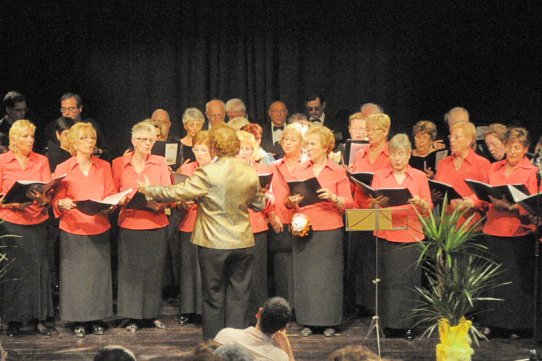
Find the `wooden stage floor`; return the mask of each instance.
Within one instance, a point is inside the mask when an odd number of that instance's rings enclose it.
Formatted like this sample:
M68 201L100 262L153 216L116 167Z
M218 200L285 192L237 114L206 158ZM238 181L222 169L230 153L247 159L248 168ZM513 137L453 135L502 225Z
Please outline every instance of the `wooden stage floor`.
M193 347L201 341L201 327L191 325L181 326L176 323L176 308L170 303L164 302L162 319L169 328L165 330L149 329L141 329L136 333L129 333L123 328L109 328L103 336L89 336L79 339L72 335L71 330L59 323L56 327L57 331L49 338L30 333L23 333L15 338L8 338L3 331L0 337L0 341L8 354L8 361L17 360L76 360L85 361L92 360L97 349L110 344L119 344L133 350L139 360L187 360ZM376 338L373 333L367 340L365 336L370 324L370 319L362 318L346 322L344 326L335 337L328 338L321 335L302 337L299 332L301 328L296 324L290 325L289 334L297 360L324 360L329 353L335 349L350 344L362 344L376 352ZM434 351L437 339L415 339L411 341L397 338L388 338L381 341L382 356L392 360L419 361L435 360ZM479 347L474 346L475 352L473 360L509 361L527 359L529 350L533 344L531 339L519 340L493 339L481 342ZM542 350L539 346L537 354L542 355Z

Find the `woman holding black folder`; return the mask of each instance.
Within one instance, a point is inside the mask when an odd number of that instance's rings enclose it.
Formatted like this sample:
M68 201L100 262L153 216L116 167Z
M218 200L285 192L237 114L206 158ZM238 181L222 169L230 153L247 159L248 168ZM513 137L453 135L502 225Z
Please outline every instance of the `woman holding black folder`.
M437 134L437 129L435 124L428 120L421 120L414 125L412 134L414 139L415 147L412 152L412 155L409 162L412 167L419 170L424 171L429 179L432 179L436 170L435 167L436 162L435 153L436 149L434 145Z
M29 202L0 204L0 217L3 221L0 225L2 237L0 241L2 252L10 264L2 284L3 294L0 305L2 321L8 324L8 336L15 337L19 332L19 327L28 322L36 322L36 332L43 335L49 335L50 331L45 324L46 318L53 315L48 256L48 243L46 224L48 217L44 207L48 203L45 195L36 190L26 194ZM0 191L5 195L18 180L50 181L51 175L47 158L32 151L36 126L27 120L17 120L10 129L9 135L10 143L8 152L0 155ZM5 235L15 235L19 237L10 237Z
M303 206L299 205L303 198L300 194L287 197L286 206L306 216L312 226L313 233L306 236L294 238L293 257L295 298L294 302L297 322L305 326L300 333L305 336L310 335L315 327L324 330L324 336L333 336L336 332L335 328L342 323L343 299L343 209L352 207L353 203L350 191L350 185L344 168L337 165L327 157L333 149L335 141L333 134L328 128L321 126L314 126L305 133L305 148L310 161L298 165L292 172L292 180L305 180L316 177L321 187L317 192L320 202Z
M142 206L132 206L133 202L125 202L127 206L120 211L118 223L119 227L118 238L118 282L117 315L130 320L126 329L131 332L136 332L140 326L148 324L163 330L165 326L159 319L162 297L162 277L166 254L166 228L168 224L168 220L164 210L166 204L147 200ZM171 185L171 177L165 158L150 153L156 140L156 130L150 123L143 121L133 126L131 140L135 151L114 160L112 166L113 181L118 191L123 191L130 188L137 189L140 183L166 186Z
M177 206L186 209L186 213L180 221L179 228L180 258L180 314L179 323L184 324L195 322L198 317L201 318L202 312L202 288L200 267L197 256L197 246L191 242L192 234L195 225L198 208L198 205L193 201L180 201ZM184 164L180 167L180 173L189 177L192 176L197 169L210 163L212 159L211 158L209 146L209 131L200 131L193 137L193 146L192 150L196 160L192 162Z
M421 270L415 266L419 253L419 247L405 247L405 245L422 241L424 237L422 227L415 209L422 215L428 215L432 207L431 197L428 181L424 172L413 168L408 164L411 153L411 144L406 134L397 134L390 141L389 145L391 166L375 172L372 184L373 189L386 188L407 188L413 196L406 204L388 208L392 211L393 227L405 229L393 230L380 230L375 233L378 237L380 251L378 257L382 266L379 271L380 285L380 319L385 332L389 336L398 336L414 325L415 321L409 318L412 309L416 302L408 302L416 296L412 291L415 287L421 285ZM375 198L368 198L369 207L386 207L391 200L382 196Z
M274 291L273 296L279 296L288 300L292 306L294 302L293 270L292 255L293 240L292 235L288 229L294 210L286 208L285 202L281 201L287 199L289 192L289 188L287 183L291 178L291 174L296 166L306 159L302 154L303 137L300 124L295 123L286 126L281 136L280 144L284 152L284 157L272 164L271 169L273 176L271 183L271 187L275 196L275 202L273 206L273 210L268 214L269 221L273 229L268 234L268 244L271 264L273 285Z
M479 315L479 322L485 326L506 331L508 335L517 334L525 334L532 325L532 318L534 261L533 248L534 225L530 224L526 212L518 204L505 199L496 199L491 197L492 203L484 204L489 206L484 227L484 243L488 248L491 258L502 265L503 272L498 275L497 283L511 282L510 284L491 290L487 296L504 299L504 302L491 302ZM538 168L532 164L526 155L530 145L528 131L520 127L508 128L504 135L504 143L506 151L506 159L490 165L488 180L489 185L521 184L525 185L531 194L536 194L538 189L537 178ZM481 202L474 196L466 202L469 207L480 206ZM487 328L486 333L491 331Z
M79 122L70 128L68 136L73 155L70 159L58 165L55 171L55 175L68 174L61 183L53 202L55 216L60 218L60 319L74 323L74 334L78 337L85 337L87 325L95 335L102 335L104 331L102 322L104 318L112 316L112 288L109 234L110 225L108 217L109 210L93 215L88 215L78 210L75 201L90 199L100 200L116 192L109 163L93 155L94 148L96 144L96 132L91 123Z

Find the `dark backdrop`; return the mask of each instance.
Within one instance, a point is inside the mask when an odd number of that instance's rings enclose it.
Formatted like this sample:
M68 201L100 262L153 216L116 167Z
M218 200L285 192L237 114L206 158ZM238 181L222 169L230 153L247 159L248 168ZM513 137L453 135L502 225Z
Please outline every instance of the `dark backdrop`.
M125 1L122 5L89 1L55 1L3 3L0 22L1 40L0 94L16 88L27 96L33 120L45 124L58 116L59 96L66 91L78 92L84 99L84 114L96 118L102 123L111 142L120 150L128 138L128 130L133 123L149 116L156 107L166 108L177 123L185 107L196 106L203 110L206 101L215 97L225 99L240 97L247 103L250 119L266 121L266 108L273 99L284 99L291 113L303 109L303 98L307 93L320 92L328 98L328 113L334 114L342 108L354 113L364 101L381 103L392 118L394 132L407 131L416 120L425 119L441 122L443 114L451 107L461 105L469 109L475 123L504 122L519 118L538 135L540 131L541 108L540 11L535 2L511 1L489 2L475 1L291 1L287 4L258 1L207 1Z

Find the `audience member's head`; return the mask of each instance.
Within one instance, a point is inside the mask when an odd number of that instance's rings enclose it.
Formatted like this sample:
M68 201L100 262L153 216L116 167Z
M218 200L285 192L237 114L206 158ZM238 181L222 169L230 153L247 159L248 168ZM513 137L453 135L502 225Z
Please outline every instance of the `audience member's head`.
M355 345L357 346L350 345L341 348L334 351L327 357L327 361L376 361L380 360L385 361L387 360L379 358L377 354L374 353L367 348L363 346Z
M268 299L260 309L257 316L258 318L258 328L265 334L271 335L285 328L290 320L292 315L292 311L290 305L284 298L278 297L274 297L269 299Z
M116 345L109 345L111 346L106 346L99 351L95 356L93 360L96 361L136 361L135 355L128 349L122 346Z
M214 355L214 351L222 345L214 340L208 340L201 343L195 347L192 353L191 361L219 361L221 360L218 356Z
M279 126L283 125L286 121L288 114L288 110L285 103L281 101L276 101L272 103L271 103L269 107L268 114L270 118L273 125Z
M317 94L313 94L305 97L305 105L308 115L311 120L313 119L317 120L321 117L325 110L326 102L323 96Z
M161 109L157 109L152 113L151 118L154 121L158 121L161 125L161 131L157 136L157 140L167 140L170 130L171 126L171 122L169 114L166 110Z
M16 91L10 91L3 97L3 105L6 116L7 114L8 122L12 125L16 120L23 119L26 117L27 110L26 97L22 94Z
M444 119L450 129L455 124L459 122L469 122L469 114L467 110L465 108L457 106L451 109L445 114Z
M218 124L215 126L213 126L209 132L209 144L212 157L216 156L221 157L235 157L239 152L240 146L240 142L235 130L228 126L224 124Z
M218 99L214 99L206 103L205 113L211 127L221 123L225 123L226 110L224 102Z
M238 344L233 343L231 344L221 345L214 351L214 355L225 361L254 361L254 356L250 351L244 347Z
M372 114L380 113L384 113L384 112L383 108L379 105L375 103L364 103L360 108L360 112L366 116L368 116Z
M83 105L81 97L77 94L69 92L62 95L60 99L61 106L60 110L62 114L62 116L70 118L77 122L81 120L81 114L83 110Z
M230 121L235 118L240 117L247 118L246 107L243 101L242 100L237 98L233 98L233 99L228 100L225 105L225 108L227 116Z

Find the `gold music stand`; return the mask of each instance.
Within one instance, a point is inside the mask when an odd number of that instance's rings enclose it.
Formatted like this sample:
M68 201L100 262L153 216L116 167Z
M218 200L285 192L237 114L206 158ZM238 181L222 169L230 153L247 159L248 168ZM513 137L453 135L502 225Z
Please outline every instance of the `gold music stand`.
M345 229L349 232L354 231L375 231L375 275L373 281L375 288L375 313L373 317L368 331L365 337L367 339L374 329L376 331L378 354L379 358L381 357L380 340L380 336L385 337L380 323L379 312L379 284L381 280L379 278L379 257L378 234L379 230L403 230L408 228L408 209L381 208L377 208L371 209L351 209L345 211L346 225ZM399 220L404 220L404 222L398 221Z

